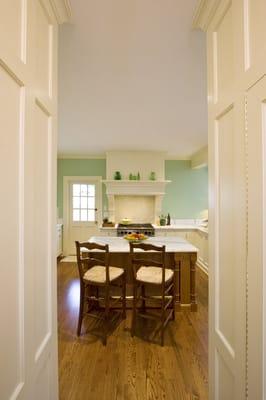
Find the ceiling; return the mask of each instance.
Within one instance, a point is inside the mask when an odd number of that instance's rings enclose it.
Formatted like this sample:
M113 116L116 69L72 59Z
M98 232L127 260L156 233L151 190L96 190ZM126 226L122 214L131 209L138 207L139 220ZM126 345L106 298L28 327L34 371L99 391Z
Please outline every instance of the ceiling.
M100 156L111 150L137 150L166 151L169 158L185 159L207 144L207 95L205 38L203 33L191 30L193 15L198 0L72 0L73 23L61 26L59 36L59 154L66 156Z

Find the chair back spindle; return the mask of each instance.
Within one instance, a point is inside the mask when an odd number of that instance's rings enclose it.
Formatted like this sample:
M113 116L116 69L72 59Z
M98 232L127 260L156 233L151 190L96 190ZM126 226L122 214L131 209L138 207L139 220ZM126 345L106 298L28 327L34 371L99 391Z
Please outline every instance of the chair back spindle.
M110 282L109 265L110 256L108 244L103 245L93 242L80 242L76 241L76 251L80 280L82 280L84 275L88 269L96 265L99 266L104 266L106 269L106 282L107 286ZM88 250L88 257L82 257L82 250ZM95 253L99 252L99 256L104 255L103 260L100 256L98 259Z
M136 280L137 272L140 267L145 266L154 266L162 269L162 282L165 286L165 276L166 254L166 249L165 245L159 246L154 245L145 243L130 243L130 259L133 271L133 279ZM141 252L135 252L136 249L140 249L144 252L150 251L158 254L160 260L156 260L151 257L149 258L141 258L137 256L144 253Z

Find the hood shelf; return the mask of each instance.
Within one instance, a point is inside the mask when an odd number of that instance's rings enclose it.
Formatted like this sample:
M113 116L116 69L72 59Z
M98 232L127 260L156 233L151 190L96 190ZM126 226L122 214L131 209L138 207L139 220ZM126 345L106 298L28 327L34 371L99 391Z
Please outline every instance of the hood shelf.
M147 195L152 196L165 195L165 189L167 184L171 183L171 181L167 180L160 181L156 180L157 181L147 180L102 180L106 187L106 191L107 195L138 195L143 196Z

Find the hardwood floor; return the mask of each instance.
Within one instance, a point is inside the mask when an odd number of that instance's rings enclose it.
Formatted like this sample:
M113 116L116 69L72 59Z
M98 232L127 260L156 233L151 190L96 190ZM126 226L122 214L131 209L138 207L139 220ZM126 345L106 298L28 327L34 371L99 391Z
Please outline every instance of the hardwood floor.
M138 336L132 339L130 335L131 311L127 311L127 319L118 323L108 340L107 347L102 346L101 340L85 332L93 322L89 321L84 322L81 338L76 338L76 331L79 301L79 284L77 266L71 263L58 263L58 307L59 329L59 374L60 400L193 400L208 400L208 330L207 326L208 316L208 283L207 276L198 269L197 276L198 312L192 313L185 309L177 313L175 322L170 322L166 330L164 347L142 339L143 332L147 334L151 331L150 321L139 321Z

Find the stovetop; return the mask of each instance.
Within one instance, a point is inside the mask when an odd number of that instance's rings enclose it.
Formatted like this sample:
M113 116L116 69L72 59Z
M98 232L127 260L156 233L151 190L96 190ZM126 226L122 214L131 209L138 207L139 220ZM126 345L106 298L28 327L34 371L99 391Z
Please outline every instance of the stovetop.
M137 228L152 228L153 230L153 227L151 223L135 223L125 224L119 223L118 226L118 228L128 228L132 229Z
M117 231L117 236L125 236L123 235L134 233L132 232L138 233L142 233L148 236L154 236L155 234L155 230L152 224L150 223L135 223L131 224L118 224Z

